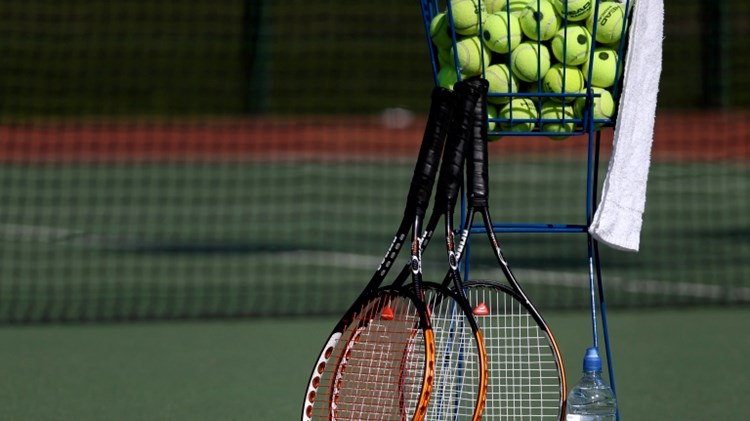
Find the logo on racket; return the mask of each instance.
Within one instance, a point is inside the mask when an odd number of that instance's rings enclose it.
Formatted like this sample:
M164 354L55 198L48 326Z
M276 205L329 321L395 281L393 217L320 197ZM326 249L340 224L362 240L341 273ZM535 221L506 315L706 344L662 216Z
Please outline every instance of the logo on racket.
M450 268L455 271L458 267L458 259L455 252L451 250L448 255Z
M411 269L413 274L417 274L421 273L421 262L418 256L412 256L410 264L411 265Z

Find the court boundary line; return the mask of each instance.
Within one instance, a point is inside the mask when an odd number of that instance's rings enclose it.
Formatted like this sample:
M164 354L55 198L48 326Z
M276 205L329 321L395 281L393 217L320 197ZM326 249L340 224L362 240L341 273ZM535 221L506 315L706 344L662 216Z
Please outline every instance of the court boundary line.
M648 279L629 279L614 275L604 277L605 289L644 295L657 295L690 298L721 300L740 303L750 302L750 287L729 287L713 284L705 284L682 282L671 282ZM339 267L349 269L368 269L376 266L380 260L379 256L350 253L302 250L298 251L269 254L270 256L286 264L299 265L315 265L329 267ZM525 284L573 288L588 289L588 279L585 273L579 273L563 271L549 271L527 268L515 268ZM499 274L495 271L490 271L480 268L471 270L470 279L495 279Z
M639 295L677 297L693 299L716 300L732 303L750 303L750 287L730 287L714 284L662 281L651 279L633 279L615 275L608 275L604 277L605 290ZM110 250L128 250L147 244L137 239L109 236L78 230L45 226L14 224L0 224L0 239L33 241L47 244L62 243L69 245ZM291 251L276 251L246 252L254 257L265 258L286 265L303 265L368 271L376 267L381 260L382 256L343 252L300 249ZM567 288L588 289L588 276L585 272L555 271L518 267L515 270L523 280L524 284ZM497 272L481 268L471 269L470 279L494 279L498 276Z

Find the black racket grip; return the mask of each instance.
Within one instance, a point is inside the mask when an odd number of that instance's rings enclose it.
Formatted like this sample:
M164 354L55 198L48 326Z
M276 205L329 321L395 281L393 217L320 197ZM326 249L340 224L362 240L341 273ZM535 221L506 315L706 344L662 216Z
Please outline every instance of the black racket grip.
M469 82L477 85L480 91L480 96L474 107L474 118L473 127L471 133L472 138L468 145L467 175L468 179L468 200L471 207L476 208L487 206L489 193L488 184L487 121L488 123L487 106L486 100L489 83L484 79L472 79Z
M442 210L455 208L460 188L462 184L465 159L466 146L471 140L471 135L474 123L475 113L475 106L479 98L481 90L477 85L461 80L454 85L454 91L456 95L456 101L448 131L438 183L438 192L436 198L436 208Z
M441 87L433 87L431 106L423 138L408 195L405 215L411 215L415 213L423 217L429 204L446 136L447 129L455 102L453 92Z

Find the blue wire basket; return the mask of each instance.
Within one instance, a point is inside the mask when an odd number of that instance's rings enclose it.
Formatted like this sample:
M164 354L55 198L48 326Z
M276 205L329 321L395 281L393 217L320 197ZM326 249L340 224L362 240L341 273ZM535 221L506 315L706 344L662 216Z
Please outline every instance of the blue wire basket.
M544 136L555 139L590 133L615 124L616 108L620 94L632 0L421 0L422 14L435 84L451 89L455 82L468 78L481 76L489 81L488 106L488 131L491 141L507 135Z

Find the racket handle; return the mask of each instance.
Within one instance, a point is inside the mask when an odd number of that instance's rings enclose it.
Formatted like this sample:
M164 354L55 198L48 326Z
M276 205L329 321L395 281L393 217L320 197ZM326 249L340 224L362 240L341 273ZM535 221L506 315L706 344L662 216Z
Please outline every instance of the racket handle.
M471 132L474 122L475 105L479 98L481 89L475 84L464 81L459 81L454 86L455 97L456 103L448 130L446 143L438 183L438 192L436 198L436 208L442 210L455 208L463 176L466 146L471 139Z
M422 143L413 175L407 200L405 215L411 215L415 213L423 217L428 207L444 144L447 130L447 126L451 116L455 101L453 92L440 87L433 88L430 110Z
M467 164L468 190L468 198L470 206L476 208L483 207L488 205L488 164L487 141L487 122L488 122L486 98L489 85L485 79L473 79L468 82L475 84L480 89L480 99L475 103L473 128L471 131L472 138L468 145L470 157Z

